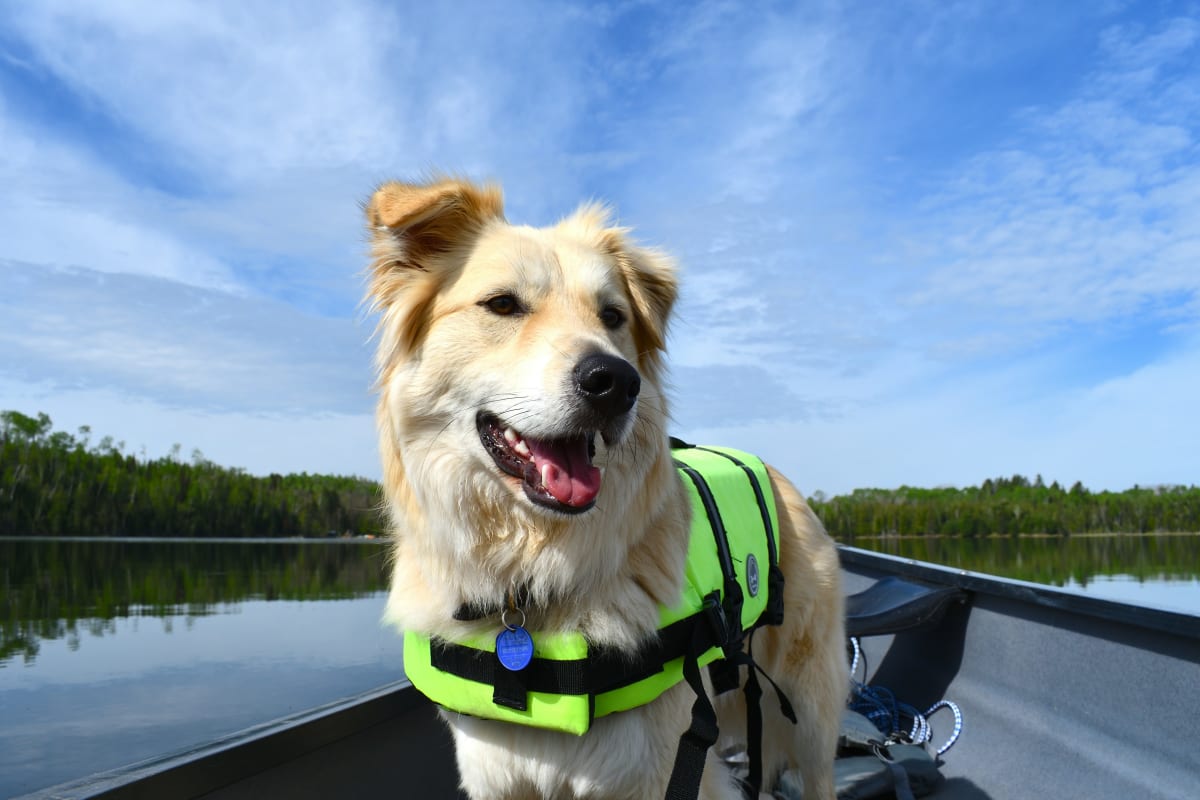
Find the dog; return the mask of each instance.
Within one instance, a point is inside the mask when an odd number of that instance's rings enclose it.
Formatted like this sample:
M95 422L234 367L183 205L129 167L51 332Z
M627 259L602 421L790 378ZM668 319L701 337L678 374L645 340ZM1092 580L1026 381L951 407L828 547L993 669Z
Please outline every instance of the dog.
M684 487L671 459L664 380L667 327L677 295L676 269L667 254L637 244L601 204L586 204L553 226L536 228L507 223L498 187L444 177L380 185L365 205L372 260L368 273L368 303L377 315L377 418L386 509L393 538L391 583L384 618L399 628L451 641L499 631L504 606L521 589L523 625L532 631L578 631L591 643L633 654L656 634L660 607L679 600L691 517ZM805 799L833 800L833 761L847 678L839 563L834 545L794 486L769 467L770 488L778 508L779 562L785 577L783 624L759 629L754 641L754 659L789 696L799 721L793 725L769 702L763 706L763 773L769 782L786 769L802 774ZM453 736L462 787L471 798L662 798L696 694L682 681L648 704L597 719L582 737L443 710ZM721 739L707 754L698 795L706 800L732 800L743 795L726 762L719 757L745 735L745 702L738 691L716 697ZM480 618L458 613L463 608L494 610Z

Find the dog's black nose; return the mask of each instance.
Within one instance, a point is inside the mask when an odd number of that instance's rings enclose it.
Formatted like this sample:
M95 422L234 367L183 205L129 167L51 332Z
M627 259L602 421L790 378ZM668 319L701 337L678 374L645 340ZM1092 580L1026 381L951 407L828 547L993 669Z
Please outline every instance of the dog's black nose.
M593 354L582 359L575 367L574 378L578 391L595 411L609 418L623 414L631 409L640 391L640 375L630 363L619 357L602 354Z

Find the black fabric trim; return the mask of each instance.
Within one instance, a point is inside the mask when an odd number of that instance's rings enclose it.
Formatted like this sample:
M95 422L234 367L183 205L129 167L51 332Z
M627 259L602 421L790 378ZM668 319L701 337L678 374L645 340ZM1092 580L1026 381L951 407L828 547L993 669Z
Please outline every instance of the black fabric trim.
M706 447L701 446L697 449L724 457L740 467L746 475L753 490L767 536L769 556L772 565L778 565L777 536L771 518L768 506L761 486L752 468L734 456L724 452Z
M728 544L728 537L714 497L706 482L697 470L685 463L676 460L675 465L681 471L686 474L696 487L705 510L716 544L723 575L726 581L736 580L736 574Z
M744 597L737 576L729 548L728 537L714 497L704 478L696 469L682 462L676 461L677 469L685 474L695 485L706 513L715 542L724 580L721 604L724 612L724 626L727 632L723 646L727 657L740 650L743 633L741 616Z
M768 593L766 607L754 625L781 625L784 618L784 608L783 595L785 578L779 565L777 534L772 522L768 504L757 476L751 468L739 459L727 453L703 446L695 448L726 458L741 468L747 477L754 493L767 537L769 564L766 581Z

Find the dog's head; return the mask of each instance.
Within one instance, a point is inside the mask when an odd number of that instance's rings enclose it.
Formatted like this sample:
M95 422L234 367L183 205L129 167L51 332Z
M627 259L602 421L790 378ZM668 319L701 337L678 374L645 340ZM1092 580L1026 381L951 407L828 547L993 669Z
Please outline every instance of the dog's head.
M448 179L422 184L386 183L374 193L366 209L372 244L370 298L381 317L377 363L380 385L380 426L386 489L394 510L428 519L480 508L544 522L587 516L597 504L623 503L665 448L665 406L661 389L661 361L668 317L676 296L675 271L666 257L633 244L621 229L609 226L606 210L590 204L556 225L538 229L506 223L499 189Z

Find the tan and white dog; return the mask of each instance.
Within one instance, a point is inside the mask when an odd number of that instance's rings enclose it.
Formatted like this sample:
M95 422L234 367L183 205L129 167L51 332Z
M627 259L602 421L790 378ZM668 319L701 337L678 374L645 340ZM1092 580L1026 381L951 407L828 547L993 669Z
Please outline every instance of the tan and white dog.
M678 601L689 531L689 504L669 453L663 358L667 324L677 292L674 266L665 255L634 244L599 205L586 205L551 228L531 228L506 223L499 189L451 178L418 184L386 183L375 192L366 207L372 249L369 300L380 315L378 351L378 419L386 501L394 539L394 569L386 617L397 626L452 640L499 629L499 616L467 622L454 619L459 607L495 608L517 587L528 593L527 626L532 631L580 631L589 642L634 651L656 631L660 606ZM807 800L833 800L832 767L847 678L837 554L819 521L787 479L769 472L779 514L780 562L786 578L784 623L756 634L755 659L787 692L800 720L795 726L785 720L774 703L764 703L764 773L769 784L785 768L801 772ZM584 737L445 712L455 740L462 785L472 798L662 798L695 694L683 681L648 705L598 719ZM710 800L742 797L725 764L710 751L699 795ZM742 693L730 691L717 700L723 749L746 730Z

